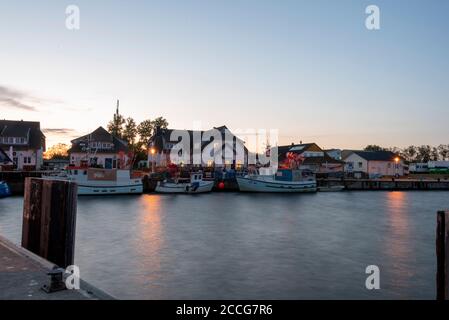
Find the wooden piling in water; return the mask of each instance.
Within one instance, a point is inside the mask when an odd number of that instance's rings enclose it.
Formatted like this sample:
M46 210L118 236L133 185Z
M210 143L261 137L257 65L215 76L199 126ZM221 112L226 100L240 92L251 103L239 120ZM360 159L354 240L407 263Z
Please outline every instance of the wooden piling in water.
M439 211L437 214L436 246L437 266L436 286L437 288L437 300L441 301L449 299L449 211Z
M25 189L22 232L22 246L27 249L36 254L59 266L64 268L74 263L74 252L76 221L77 197L77 185L71 182L56 180L47 180L35 178L26 178L25 183Z

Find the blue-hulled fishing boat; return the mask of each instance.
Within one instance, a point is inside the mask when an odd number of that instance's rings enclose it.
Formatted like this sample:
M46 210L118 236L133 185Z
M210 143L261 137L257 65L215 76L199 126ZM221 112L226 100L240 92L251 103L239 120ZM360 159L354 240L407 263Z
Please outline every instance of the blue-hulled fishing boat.
M2 181L0 181L0 198L6 197L11 195L11 192L9 187L6 182Z

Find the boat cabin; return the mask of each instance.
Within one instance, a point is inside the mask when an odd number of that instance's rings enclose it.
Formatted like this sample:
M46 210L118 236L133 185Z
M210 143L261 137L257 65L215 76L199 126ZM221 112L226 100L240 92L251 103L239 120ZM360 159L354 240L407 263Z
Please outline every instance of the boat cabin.
M201 181L203 180L203 174L201 173L192 173L191 176L190 180L192 181L190 182Z
M300 181L310 177L313 176L313 172L309 170L302 170L282 169L278 169L274 176L275 180L282 181Z

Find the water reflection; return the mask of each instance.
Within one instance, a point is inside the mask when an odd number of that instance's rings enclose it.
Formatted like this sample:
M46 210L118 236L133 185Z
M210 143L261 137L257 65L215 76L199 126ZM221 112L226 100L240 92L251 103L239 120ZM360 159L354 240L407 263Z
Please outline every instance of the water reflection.
M141 206L141 210L139 210L138 223L137 231L138 235L135 240L137 241L135 247L136 253L142 260L138 265L139 269L138 273L142 276L141 283L152 284L157 283L160 279L162 269L161 262L161 251L164 241L164 237L162 227L162 209L161 197L156 195L144 195L139 198L139 202Z
M144 299L335 299L413 298L433 299L435 290L435 212L448 205L446 192L343 192L293 196L229 193L213 193L202 196L165 196L155 195L79 198L78 205L75 263L79 265L84 279L119 298ZM20 244L23 198L6 198L0 200L0 229L2 235ZM370 264L377 264L381 270L381 290L365 290L365 267Z
M406 286L407 281L412 281L411 277L414 275L411 266L413 258L413 251L410 226L408 207L409 197L410 193L402 192L388 192L386 195L386 216L388 224L385 241L385 251L387 256L391 262L391 265L394 269L396 275L392 280L392 285L402 286Z

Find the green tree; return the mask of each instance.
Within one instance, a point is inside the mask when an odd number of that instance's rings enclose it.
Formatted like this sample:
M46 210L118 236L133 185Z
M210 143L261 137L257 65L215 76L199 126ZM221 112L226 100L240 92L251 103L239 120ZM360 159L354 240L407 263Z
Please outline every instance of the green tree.
M417 154L417 148L414 146L410 146L408 147L403 149L401 153L402 156L408 161L412 162L416 160Z
M431 149L430 156L430 160L433 161L438 161L440 157L438 148L436 147L432 147Z
M123 130L122 136L125 141L127 141L130 146L134 146L138 132L136 122L130 117L128 117L125 122Z
M68 151L70 147L66 144L62 143L57 143L48 149L44 154L44 158L48 160L68 160L69 158Z
M418 147L417 146L418 153L417 160L420 162L427 162L431 160L431 147L428 145L422 145Z
M152 124L154 129L158 127L164 129L168 127L168 123L166 119L162 117L158 117L152 121Z
M152 121L148 119L143 121L138 125L137 130L137 131L139 135L139 141L144 147L148 144L151 137L153 133L153 129L154 129Z
M119 112L118 106L115 115L114 113L113 119L109 122L107 126L107 130L113 135L119 138L123 138L123 127L125 123L125 119L124 118Z
M446 160L449 158L449 145L444 145L442 144L438 146L438 152L441 160L445 161Z
M369 145L364 148L364 151L385 151L388 149L379 146L377 145Z

